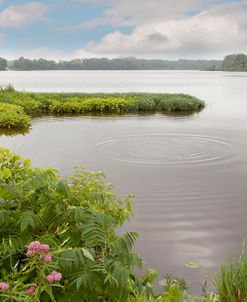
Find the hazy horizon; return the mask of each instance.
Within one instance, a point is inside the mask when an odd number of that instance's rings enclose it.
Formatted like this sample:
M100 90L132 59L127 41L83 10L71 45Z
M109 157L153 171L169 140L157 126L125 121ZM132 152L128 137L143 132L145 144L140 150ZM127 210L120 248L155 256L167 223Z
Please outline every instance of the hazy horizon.
M75 60L80 59L78 60L91 59L107 59L111 60L118 59L128 59L147 60L154 60L173 61L181 61L179 60L190 61L188 60L195 61L201 60L210 61L223 61L224 59L225 58L217 59L213 59L215 58L209 59L202 59L186 58L168 59L158 58L152 57L154 58L136 57L129 56L125 56L121 57L83 57L79 58L64 59L64 61ZM44 59L49 60L53 60L57 62L63 60L62 58L48 59L44 57L37 57L33 58L27 57L23 57L26 59L35 60ZM10 62L19 59L24 56L20 56L18 57L14 57L10 59L5 58Z

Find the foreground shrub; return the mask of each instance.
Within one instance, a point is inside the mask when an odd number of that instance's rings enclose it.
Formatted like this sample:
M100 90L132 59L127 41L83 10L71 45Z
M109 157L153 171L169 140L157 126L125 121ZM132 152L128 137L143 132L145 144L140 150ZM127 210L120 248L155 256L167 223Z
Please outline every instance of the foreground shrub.
M133 288L137 288L138 279L132 270L134 266L141 266L141 259L131 251L137 235L136 233L126 233L119 236L116 231L131 215L131 195L123 200L113 193L111 185L104 182L104 176L102 172L95 173L83 170L77 170L74 176L66 180L61 179L53 169L31 169L29 161L25 160L5 149L0 149L1 162L0 167L0 276L1 281L9 285L10 295L17 295L18 291L22 293L32 286L43 289L39 291L39 301L125 301ZM64 276L59 286L43 287L49 284L43 285L44 273L46 281L50 282L52 277L48 271L50 265L54 266L52 270L60 273ZM30 268L29 264L38 261L42 261L42 268L37 268L43 277L38 286L36 281L32 284L38 274ZM40 251L37 241L49 246L49 254ZM22 295L14 301L29 301ZM7 300L6 293L2 294L3 301L13 301ZM32 241L36 242L37 246L29 246ZM29 244L28 255L26 248Z
M133 268L141 268L142 260L131 250L138 234L131 232L120 235L116 231L131 215L131 195L123 200L113 192L111 184L105 183L105 178L102 172L92 172L81 169L75 171L75 175L67 179L61 179L54 169L31 169L29 160L25 160L6 149L0 149L0 288L0 302L15 301L21 302L42 301L77 302L112 301L146 301L181 302L188 298L184 282L163 282L164 293L158 296L153 285L157 278L158 274L155 270L148 270L142 278L135 274Z
M7 104L0 103L0 127L5 128L7 128L28 127L28 126L30 122L30 117L25 114L23 109L19 106Z

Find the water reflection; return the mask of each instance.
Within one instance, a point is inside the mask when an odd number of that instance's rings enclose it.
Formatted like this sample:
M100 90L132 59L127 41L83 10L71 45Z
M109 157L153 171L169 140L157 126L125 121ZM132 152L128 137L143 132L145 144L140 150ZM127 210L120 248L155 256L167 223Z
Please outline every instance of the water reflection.
M19 135L25 135L29 133L30 132L30 128L26 128L22 129L24 128L19 129L19 128L10 129L6 129L0 128L0 136L11 136L9 137Z

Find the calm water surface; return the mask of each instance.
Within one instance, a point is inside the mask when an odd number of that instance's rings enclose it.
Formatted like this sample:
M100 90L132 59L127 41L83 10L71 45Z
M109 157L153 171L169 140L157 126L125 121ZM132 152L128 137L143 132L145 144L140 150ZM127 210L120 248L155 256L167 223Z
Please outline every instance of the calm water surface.
M124 195L132 192L136 195L133 220L124 228L137 231L141 234L135 248L144 258L147 267L157 268L163 273L179 274L188 277L194 289L199 289L198 284L218 268L219 264L230 257L237 257L241 249L242 240L247 234L247 73L155 71L72 71L53 72L0 72L0 83L13 83L17 89L32 91L49 91L114 92L129 91L152 92L179 92L192 94L206 101L207 107L201 113L188 116L167 116L160 114L139 116L131 115L116 117L45 117L33 120L30 134L10 137L0 136L0 146L10 148L26 157L31 158L34 166L54 166L63 173L70 174L75 165L85 165L88 169L103 170L107 175L109 180L115 184L117 192ZM195 261L201 264L201 269L191 270L184 266L187 261Z

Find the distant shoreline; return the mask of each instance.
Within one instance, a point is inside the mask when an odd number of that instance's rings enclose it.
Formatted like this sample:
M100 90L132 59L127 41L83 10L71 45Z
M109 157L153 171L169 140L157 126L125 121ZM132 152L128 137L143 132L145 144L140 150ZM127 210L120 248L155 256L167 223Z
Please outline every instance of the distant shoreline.
M0 70L32 71L35 70L220 70L223 62L222 60L189 60L185 59L175 60L147 59L140 59L132 57L108 59L106 58L93 58L75 59L67 61L61 61L48 60L41 58L32 60L21 56L19 59L11 60L7 60L3 58L0 58Z
M89 71L96 72L107 71L112 72L117 71L121 72L136 71L136 72L141 71L148 71L152 72L157 71L163 72L161 71L180 72L202 72L229 73L246 73L247 71L239 71L231 70L233 71L223 70L204 70L188 69L184 70L180 69L165 69L161 70L155 69L120 69L116 70L108 69L97 69L93 70L89 69L81 70L72 70L68 69L58 70L49 69L45 70L13 70L10 69L6 70L0 70L0 72L58 72L65 71L69 72L76 71L78 72L83 71Z
M44 59L42 58L33 60L22 57L15 60L7 60L0 57L0 70L28 71L57 70L134 70L172 70L170 71L179 70L217 71L247 71L247 55L243 54L233 54L225 57L224 60L190 60L186 59L172 60L150 59L140 59L133 57L108 59L106 58L93 58L75 59L67 61L57 61Z

